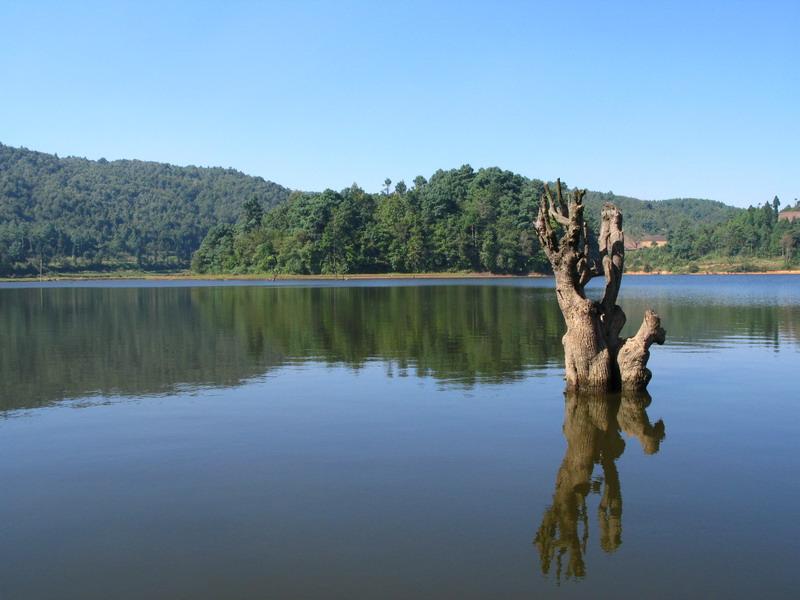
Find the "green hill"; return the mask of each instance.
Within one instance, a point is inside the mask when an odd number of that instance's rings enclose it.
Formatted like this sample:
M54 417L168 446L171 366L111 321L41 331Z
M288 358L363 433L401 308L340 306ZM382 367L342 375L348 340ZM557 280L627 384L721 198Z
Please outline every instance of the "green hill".
M0 274L35 272L40 266L69 270L134 265L141 268L185 267L211 226L236 220L246 199L257 197L263 205L271 207L285 200L291 192L280 185L230 169L219 168L181 167L161 163L132 160L110 161L58 156L0 144Z
M600 209L605 202L611 202L618 206L624 215L626 234L634 237L651 234L667 234L683 221L716 225L728 220L743 209L733 207L718 201L692 198L682 198L651 201L616 195L609 193L587 192L585 200L589 213L599 219Z

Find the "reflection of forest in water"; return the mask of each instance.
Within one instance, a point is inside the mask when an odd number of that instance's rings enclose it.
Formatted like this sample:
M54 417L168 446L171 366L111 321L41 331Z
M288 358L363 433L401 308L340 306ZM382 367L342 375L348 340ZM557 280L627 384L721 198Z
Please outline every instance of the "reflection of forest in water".
M585 577L586 573L585 556L589 542L589 516L585 499L591 492L601 495L597 513L600 546L606 553L614 552L622 542L622 489L615 461L624 453L626 445L620 433L637 438L646 454L656 454L665 435L664 421L651 423L646 411L651 399L645 394L621 396L615 395L587 397L568 392L565 407L563 432L567 442L566 452L557 474L552 503L545 512L534 541L539 553L542 572L547 575L552 573L556 580ZM600 465L602 476L592 480L595 463Z
M10 409L42 405L54 400L98 394L153 394L170 392L181 386L230 386L285 364L310 361L360 368L371 360L390 361L400 369L469 386L479 381L501 382L516 379L531 370L560 365L562 322L551 290L545 287L468 286L292 288L249 287L8 289L0 291L0 408ZM726 337L746 338L749 343L774 345L799 339L800 305L697 304L659 300L657 307L668 328L668 344L712 345ZM650 300L625 298L625 307L634 326Z

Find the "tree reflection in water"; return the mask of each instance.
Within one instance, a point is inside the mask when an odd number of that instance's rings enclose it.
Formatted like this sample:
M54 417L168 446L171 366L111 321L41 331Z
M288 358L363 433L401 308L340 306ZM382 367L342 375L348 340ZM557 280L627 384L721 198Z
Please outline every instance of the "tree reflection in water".
M563 431L567 442L567 449L557 475L552 504L545 512L534 541L538 550L543 574L548 575L555 564L555 580L584 577L587 573L584 558L587 549L589 534L589 522L586 499L589 493L601 494L598 512L601 549L610 553L615 551L622 542L622 498L619 477L615 462L623 453L625 445L621 432L638 438L646 455L657 453L665 434L663 420L651 425L646 409L651 400L647 393L632 395L589 395L570 392L566 394ZM592 482L592 473L596 463L602 468L602 481Z

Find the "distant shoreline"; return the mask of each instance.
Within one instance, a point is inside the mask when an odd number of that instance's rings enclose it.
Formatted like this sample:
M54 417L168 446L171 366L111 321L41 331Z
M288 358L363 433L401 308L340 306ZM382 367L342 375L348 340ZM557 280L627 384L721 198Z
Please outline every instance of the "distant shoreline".
M68 275L54 275L42 277L30 277L0 278L0 283L21 283L59 281L132 281L137 280L160 281L249 281L260 282L283 281L337 281L360 280L408 280L419 279L423 280L448 279L534 279L551 278L552 275L537 273L522 275L496 274L475 272L455 273L391 273L335 275L323 274L313 275L283 274L275 276L260 274L197 274L185 272L165 273L99 273L92 273ZM800 270L784 270L738 272L726 271L703 271L692 273L679 273L664 271L625 271L624 276L665 276L688 275L694 276L711 275L800 275Z
M640 276L661 275L689 275L693 276L712 275L800 275L800 270L792 270L780 269L782 270L758 271L700 271L692 273L679 273L667 271L653 271L649 272L639 271L626 271L624 275Z

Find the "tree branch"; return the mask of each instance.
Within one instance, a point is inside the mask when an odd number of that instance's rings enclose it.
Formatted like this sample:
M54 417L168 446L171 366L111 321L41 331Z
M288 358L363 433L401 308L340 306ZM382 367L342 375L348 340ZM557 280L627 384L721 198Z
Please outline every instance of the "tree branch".
M538 214L535 226L540 243L552 265L555 254L559 251L557 238L550 222L548 199L543 195L540 201Z
M613 204L607 203L603 206L599 241L598 239L601 261L606 280L606 284L602 304L607 314L611 314L616 303L621 283L624 266L624 234L622 228L622 214Z
M564 227L565 231L561 241L561 248L569 247L576 255L579 259L582 253L580 246L580 237L584 227L584 222L583 213L584 207L582 200L586 190L574 190L568 208L568 220Z
M661 327L660 317L653 311L648 309L645 313L643 321L636 335L624 341L618 353L618 361L622 386L626 390L644 390L653 375L646 366L649 359L649 347L654 343L661 345L665 340L666 331Z

